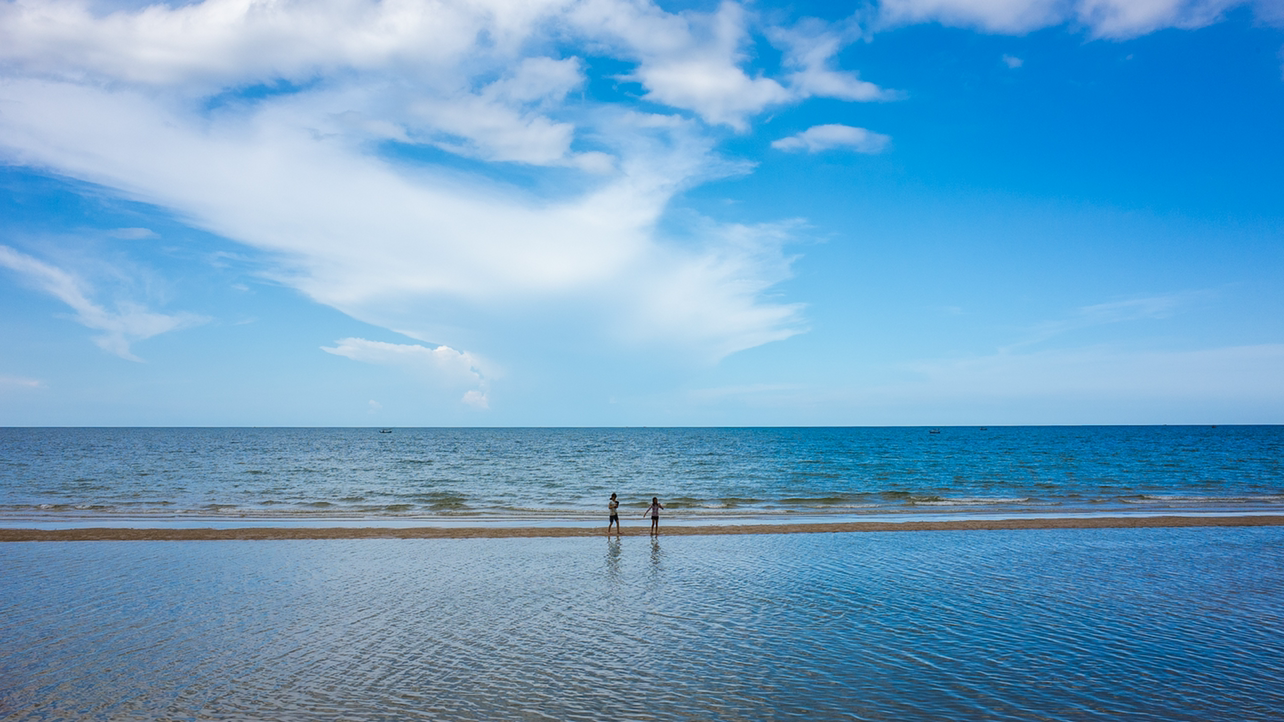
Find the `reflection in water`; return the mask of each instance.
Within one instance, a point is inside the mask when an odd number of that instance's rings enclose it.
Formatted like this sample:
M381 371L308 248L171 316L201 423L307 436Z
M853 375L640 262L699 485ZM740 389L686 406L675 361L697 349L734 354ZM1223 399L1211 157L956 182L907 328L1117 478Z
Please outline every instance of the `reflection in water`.
M606 570L608 579L613 583L619 583L621 574L620 566L621 558L621 540L619 536L613 537L608 535L607 539Z
M653 573L660 571L663 560L663 553L661 549L658 536L650 536L650 555L651 569Z
M708 720L806 719L1279 720L1284 694L1284 527L1249 529L1126 529L667 537L646 542L608 540L604 558L600 539L524 539L0 544L0 715L9 720L368 720L599 719Z

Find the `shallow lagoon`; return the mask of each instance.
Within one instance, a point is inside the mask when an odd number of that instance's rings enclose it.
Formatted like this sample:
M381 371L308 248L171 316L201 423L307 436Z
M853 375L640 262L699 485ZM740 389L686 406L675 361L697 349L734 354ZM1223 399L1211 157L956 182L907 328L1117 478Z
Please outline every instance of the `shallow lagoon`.
M1284 694L1284 528L1146 529L769 535L671 538L256 542L25 543L0 544L0 715L15 719L771 719L802 717L813 719L1278 719Z

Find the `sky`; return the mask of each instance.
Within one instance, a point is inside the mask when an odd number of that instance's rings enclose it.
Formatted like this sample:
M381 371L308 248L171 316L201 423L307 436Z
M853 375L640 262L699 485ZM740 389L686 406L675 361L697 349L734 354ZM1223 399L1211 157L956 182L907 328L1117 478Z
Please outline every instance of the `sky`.
M0 426L654 426L1284 423L1284 0L885 0L876 3L601 0L224 0L151 5L133 0L0 0Z

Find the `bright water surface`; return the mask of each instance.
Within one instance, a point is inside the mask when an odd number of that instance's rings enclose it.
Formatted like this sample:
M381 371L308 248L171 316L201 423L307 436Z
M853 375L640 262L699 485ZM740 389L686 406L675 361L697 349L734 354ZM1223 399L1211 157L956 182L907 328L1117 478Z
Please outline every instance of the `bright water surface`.
M1284 512L1284 427L1038 427L876 428L656 429L393 429L157 429L0 428L0 522L28 519L176 518L357 519L600 519L610 492L619 493L627 516L657 494L670 512L697 519L963 512L980 513L1171 511Z
M1284 694L1284 527L811 534L698 537L257 542L8 543L0 547L0 715L7 720L629 720L837 720L1280 720Z

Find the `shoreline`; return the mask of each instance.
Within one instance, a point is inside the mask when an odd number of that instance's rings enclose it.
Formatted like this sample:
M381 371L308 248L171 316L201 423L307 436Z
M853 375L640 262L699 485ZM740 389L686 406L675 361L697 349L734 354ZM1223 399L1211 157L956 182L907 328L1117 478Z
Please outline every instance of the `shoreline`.
M395 539L561 538L606 536L605 526L589 527L293 527L193 528L130 528L0 529L0 542L71 541L229 541ZM1070 518L1012 518L1008 519L886 522L851 522L779 524L699 525L661 525L660 536L694 536L760 534L1028 530L1284 526L1284 515L1240 516L1171 516ZM637 526L621 532L619 536L649 536L649 526Z

